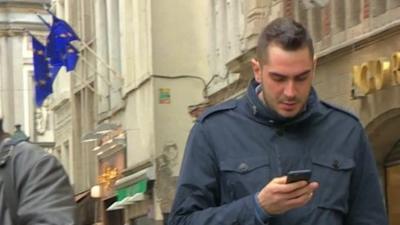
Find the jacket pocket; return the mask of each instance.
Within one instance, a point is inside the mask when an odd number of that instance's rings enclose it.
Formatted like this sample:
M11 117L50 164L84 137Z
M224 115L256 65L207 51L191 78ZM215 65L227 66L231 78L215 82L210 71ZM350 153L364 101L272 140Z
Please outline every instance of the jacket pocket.
M219 169L220 167L222 189L223 189L229 193L231 200L240 198L257 192L268 183L270 179L270 175L269 160L264 156L262 157L232 158L227 158L220 162Z
M348 211L348 202L350 185L352 172L355 166L354 160L345 156L336 154L318 156L312 158L313 166L313 173L312 180L318 182L320 186L317 192L317 205L320 209L325 210L329 210L346 214Z

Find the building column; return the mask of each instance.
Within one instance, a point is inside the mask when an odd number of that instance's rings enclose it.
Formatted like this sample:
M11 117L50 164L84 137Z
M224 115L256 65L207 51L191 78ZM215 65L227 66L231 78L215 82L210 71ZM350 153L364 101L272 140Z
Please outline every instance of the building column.
M96 52L98 57L107 62L109 57L108 50L108 36L107 17L106 4L105 0L95 0L95 19L96 41ZM97 60L97 69L96 82L97 86L96 89L100 96L98 103L98 113L104 113L110 110L110 86L109 88L110 78L108 68L104 64Z
M120 104L122 100L121 92L120 89L122 85L122 80L118 77L121 73L121 55L120 48L121 50L120 39L121 36L120 31L120 20L115 18L119 18L119 1L111 0L106 0L107 19L108 43L108 51L109 55L108 60L110 67L115 71L109 71L110 82L111 86L110 95L110 103L111 109L114 108Z
M18 36L7 32L6 35L0 37L0 88L1 92L0 99L0 106L2 114L4 118L4 129L9 132L14 132L14 124L22 124L25 131L26 125L29 129L29 124L25 124L25 114L33 115L33 113L28 106L24 104L24 93L31 90L26 89L27 85L22 82L30 81L23 78L23 68L22 45L22 36ZM30 130L27 129L28 135Z

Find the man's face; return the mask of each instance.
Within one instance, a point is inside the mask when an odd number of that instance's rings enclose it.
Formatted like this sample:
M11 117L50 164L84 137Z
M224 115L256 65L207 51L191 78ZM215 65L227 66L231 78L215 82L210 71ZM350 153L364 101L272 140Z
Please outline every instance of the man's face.
M252 62L253 71L255 75L255 80L262 85L262 96L267 106L274 110L281 116L287 118L294 117L302 111L308 99L314 75L314 62L308 48L306 47L293 51L287 51L275 45L270 45L266 50L267 57L268 59L263 66L261 62L254 60Z

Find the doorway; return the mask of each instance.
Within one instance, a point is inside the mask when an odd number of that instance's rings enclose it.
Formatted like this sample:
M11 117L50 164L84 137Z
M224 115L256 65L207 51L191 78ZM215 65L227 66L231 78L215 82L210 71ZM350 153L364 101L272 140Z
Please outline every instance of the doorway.
M389 222L390 225L400 225L400 139L394 146L388 155L385 161L386 173L386 195L388 212Z

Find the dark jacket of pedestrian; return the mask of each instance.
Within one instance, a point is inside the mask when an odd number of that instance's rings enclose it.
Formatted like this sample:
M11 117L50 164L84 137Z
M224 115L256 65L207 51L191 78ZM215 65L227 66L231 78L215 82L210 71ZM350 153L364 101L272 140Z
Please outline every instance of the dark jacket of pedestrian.
M257 83L253 80L245 96L237 100L232 100L211 108L197 120L190 134L185 153L175 199L169 219L169 225L232 225L236 224L249 225L263 224L276 225L386 225L387 221L383 204L384 199L377 177L374 158L362 126L357 118L347 112L320 101L312 89L304 111L294 118L287 119L281 117L264 105L257 96ZM305 205L278 215L259 215L259 206L255 197L258 192L274 178L286 175L290 170L312 169L311 181L319 182L319 187L310 201Z
M0 134L0 148L2 152L0 159L0 168L1 172L0 181L0 225L70 225L75 224L75 203L73 197L73 191L68 178L62 166L54 156L44 151L38 146L25 141L14 143L1 129ZM5 188L8 184L12 188ZM9 202L10 198L15 201Z

